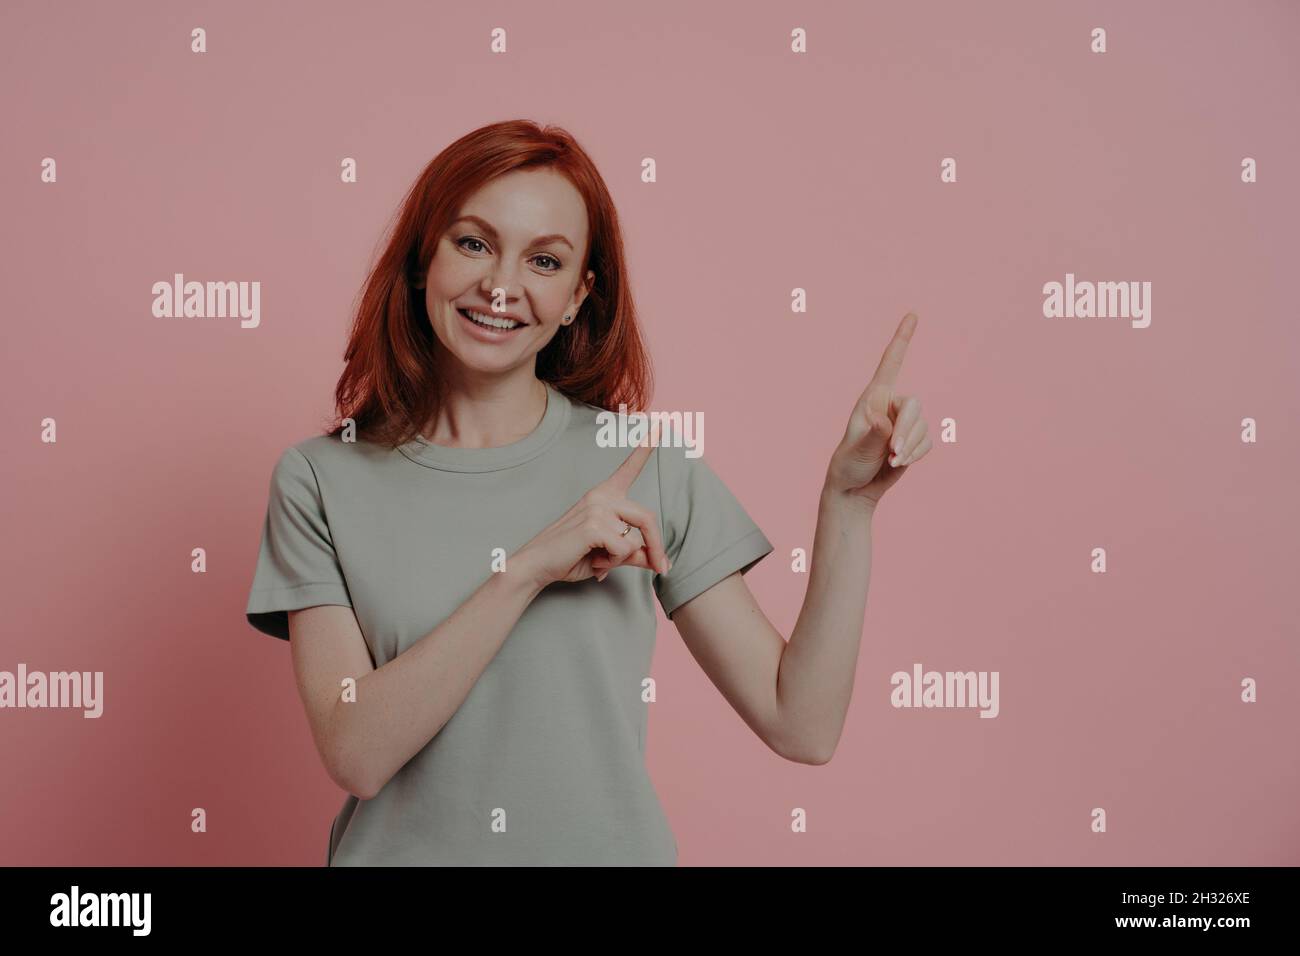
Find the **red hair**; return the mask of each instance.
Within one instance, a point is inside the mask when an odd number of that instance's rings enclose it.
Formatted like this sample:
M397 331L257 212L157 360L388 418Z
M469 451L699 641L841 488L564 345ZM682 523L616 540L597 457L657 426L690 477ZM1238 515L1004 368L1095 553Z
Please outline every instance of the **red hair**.
M412 281L425 273L441 237L464 202L487 181L514 170L547 166L565 175L584 199L589 225L588 255L579 275L594 271L593 285L573 322L562 326L536 357L536 376L574 399L614 412L624 402L630 412L644 409L653 384L650 362L641 337L629 285L617 212L604 182L589 157L565 129L517 120L488 125L462 136L434 157L408 191L387 245L367 278L344 355L346 365L335 389L337 417L328 434L339 435L345 418L354 419L358 437L392 446L412 440L434 418L443 393L437 362L443 349L431 327L422 291Z

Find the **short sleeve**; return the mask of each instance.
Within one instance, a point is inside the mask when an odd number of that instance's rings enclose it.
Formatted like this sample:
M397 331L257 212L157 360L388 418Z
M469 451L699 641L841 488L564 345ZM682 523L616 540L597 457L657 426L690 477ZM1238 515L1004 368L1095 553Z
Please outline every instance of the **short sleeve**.
M673 567L667 574L653 577L655 591L666 615L670 618L677 608L737 571L746 572L774 548L727 487L701 456L688 457L688 448L661 443L655 452L658 463L660 499L665 551Z
M315 471L303 453L291 446L283 452L272 473L266 515L246 614L249 624L265 634L288 640L288 611L319 605L352 605L324 512Z

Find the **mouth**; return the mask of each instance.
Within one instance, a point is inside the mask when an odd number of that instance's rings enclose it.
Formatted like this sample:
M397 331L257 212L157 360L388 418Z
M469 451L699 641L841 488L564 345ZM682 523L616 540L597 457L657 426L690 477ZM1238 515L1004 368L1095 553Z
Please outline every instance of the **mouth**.
M480 337L486 337L490 340L498 340L510 337L515 332L527 325L515 319L499 317L472 310L457 308L458 313L467 325Z

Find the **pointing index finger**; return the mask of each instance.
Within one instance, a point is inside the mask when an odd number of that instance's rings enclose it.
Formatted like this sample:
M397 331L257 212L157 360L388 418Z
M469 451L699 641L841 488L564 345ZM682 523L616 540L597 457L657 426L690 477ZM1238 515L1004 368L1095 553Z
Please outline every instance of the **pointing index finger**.
M910 312L904 316L884 352L877 369L871 381L872 385L893 385L901 369L906 350L916 326L918 320L914 313Z
M606 481L606 485L621 493L625 494L641 472L644 466L657 444L657 435L653 432L648 434L641 444L633 449L631 453Z

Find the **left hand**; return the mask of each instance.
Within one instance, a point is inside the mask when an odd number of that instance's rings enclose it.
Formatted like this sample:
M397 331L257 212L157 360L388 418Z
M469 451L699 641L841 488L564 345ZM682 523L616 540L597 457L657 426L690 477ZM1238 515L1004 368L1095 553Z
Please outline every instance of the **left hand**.
M875 373L855 405L843 438L833 454L827 471L826 490L862 500L873 508L886 490L896 483L906 470L932 447L925 421L920 416L921 405L916 397L895 394L895 383L903 362L904 355L918 321L916 316L910 312L904 316L883 355Z

